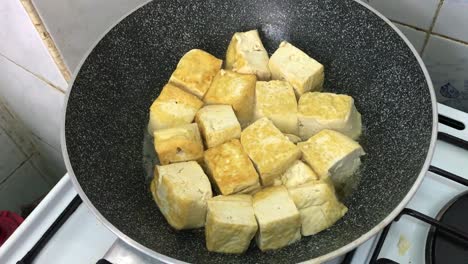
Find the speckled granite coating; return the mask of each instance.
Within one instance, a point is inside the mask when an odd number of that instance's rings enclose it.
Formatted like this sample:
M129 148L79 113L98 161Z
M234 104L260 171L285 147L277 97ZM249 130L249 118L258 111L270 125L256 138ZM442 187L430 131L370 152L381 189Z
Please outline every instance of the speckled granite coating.
M417 60L401 38L380 18L354 1L311 0L297 1L182 1L158 0L150 3L129 16L108 33L90 55L82 67L72 88L66 112L66 142L72 167L83 190L102 215L125 234L142 244L162 254L188 262L209 263L288 263L308 260L344 246L367 232L387 216L405 196L418 176L427 154L431 136L432 118L431 100L426 81ZM286 39L325 65L326 75L325 90L348 94L356 98L356 105L363 117L364 132L360 141L367 153L363 160L362 177L359 187L344 203L350 208L348 214L330 229L280 250L264 253L252 246L246 254L238 256L209 253L205 248L203 230L177 232L170 228L152 200L145 177L142 158L143 138L148 118L148 108L166 82L181 56L191 48L201 48L220 58L224 57L229 40L234 32L253 28L259 29L266 48L271 54L282 40Z

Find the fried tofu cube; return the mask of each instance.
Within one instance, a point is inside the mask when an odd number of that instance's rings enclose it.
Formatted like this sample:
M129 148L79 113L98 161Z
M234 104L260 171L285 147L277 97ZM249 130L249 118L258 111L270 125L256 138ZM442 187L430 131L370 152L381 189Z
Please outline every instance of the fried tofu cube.
M300 215L291 198L289 197L287 189L283 186L275 186L266 188L256 193L253 198L253 205L255 214L259 227L259 231L256 237L256 242L259 248L263 251L277 249L291 244L297 241L301 238L300 230L301 226Z
M157 130L154 134L154 143L156 152L162 165L177 162L195 160L199 160L203 158L203 153L204 149L197 123L185 125L172 128Z
M314 135L308 140L304 142L298 143L298 147L302 150L303 158L314 171L319 175L320 179L325 179L330 176L335 185L341 185L345 184L347 179L357 170L361 163L360 157L366 153L358 143L347 136L333 130L325 129Z
M286 171L280 178L281 184L288 188L295 187L311 181L315 181L319 179L317 175L309 166L300 160L296 160Z
M257 30L251 30L246 32L238 32L234 34L228 47L226 57L226 69L235 71L235 72L247 74L255 74L259 80L270 80L270 71L268 64L269 59L268 54L261 41L259 34Z
M283 41L271 57L268 65L271 71L272 79L277 80L284 80L289 82L294 88L297 95L299 96L308 91L320 91L322 88L324 80L324 66L296 47L285 41Z
M312 206L299 210L301 218L301 234L304 236L308 236L316 234L330 227L336 223L340 219L345 215L348 209L343 204L336 200L334 201L328 201L321 205L317 206Z
M221 69L213 80L203 100L207 104L222 104L231 105L242 127L245 127L249 125L253 117L253 113L255 93L255 87L257 79L256 75L252 74L242 74L227 70Z
M334 187L331 181L319 180L313 180L300 185L293 186L288 188L289 195L294 202L298 210L304 209L311 206L318 206L323 204L329 201L333 201L337 200Z
M234 139L216 147L206 150L204 156L204 161L206 166L207 172L221 194L226 195L237 193L247 193L260 187L259 177L252 163L243 148L238 139Z
M155 169L154 178L151 184L151 190L153 197L162 213L170 225L177 230L203 227L205 224L207 208L207 202L212 196L211 186L208 178L198 163L193 161L189 161L160 166L156 165Z
M302 184L288 187L289 195L294 202L301 215L301 235L306 236L313 235L326 229L333 225L337 221L347 212L347 208L337 198L332 182L328 180L318 180L316 179Z
M358 138L361 133L361 116L354 105L354 101L352 96L329 93L323 93L313 92L304 94L300 98L298 108L299 132L299 136L304 140L306 140L323 129L329 129L338 131L354 139Z
M222 195L214 197L208 200L208 208L205 228L206 246L209 251L221 253L235 253L239 254L245 252L249 246L252 239L257 231L258 228L254 213L251 195L240 194L238 195L222 196Z
M292 87L288 82L275 80L266 82L262 81L257 82L256 87L254 119L256 120L264 117L268 117L278 129L284 133L294 134L298 134L297 109L297 101Z
M180 125L189 124L194 120L195 115L199 109L203 106L203 102L195 96L171 84L166 84L157 99L153 103L150 108L150 119L148 129L150 135L153 135L154 131L161 129L175 127Z
M294 162L300 158L301 153L297 146L295 145L275 127L271 121L267 118L260 118L241 132L241 143L244 149L256 167L256 168L260 175L263 186L273 185L274 179L282 175Z
M240 139L241 127L231 106L227 105L208 105L200 109L197 113L195 119L200 129L207 148L211 148L219 145L232 139Z
M169 82L195 95L201 99L205 94L211 84L212 80L221 68L223 61L202 50L198 49L192 49L181 58L175 70L171 76Z
M301 142L302 139L296 135L292 134L288 134L286 133L284 134L291 142L297 144L295 143Z

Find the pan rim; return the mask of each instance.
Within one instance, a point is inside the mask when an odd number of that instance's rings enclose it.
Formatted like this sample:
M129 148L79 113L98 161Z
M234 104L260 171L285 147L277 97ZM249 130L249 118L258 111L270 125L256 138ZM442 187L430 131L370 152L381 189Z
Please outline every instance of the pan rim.
M403 33L387 18L378 11L366 3L361 0L353 0L374 13L389 25L405 42L410 49L417 60L424 74L430 94L432 107L432 114L433 118L431 139L425 161L420 172L411 188L403 199L391 213L385 217L382 221L367 232L353 241L344 246L319 257L301 262L302 263L321 263L345 254L349 252L379 233L387 225L402 211L418 189L430 165L434 153L437 136L438 126L438 118L437 103L433 85L428 71L419 54L411 43ZM60 137L62 154L65 162L66 168L74 187L86 205L101 223L116 235L120 239L134 248L147 255L166 263L187 263L159 253L143 245L126 235L106 219L94 206L82 189L75 175L70 161L66 144L65 127L66 111L69 97L76 78L81 68L88 57L101 40L118 24L134 12L152 1L153 0L149 0L132 9L115 22L105 31L99 37L87 51L74 71L72 80L69 84L65 95L62 115Z

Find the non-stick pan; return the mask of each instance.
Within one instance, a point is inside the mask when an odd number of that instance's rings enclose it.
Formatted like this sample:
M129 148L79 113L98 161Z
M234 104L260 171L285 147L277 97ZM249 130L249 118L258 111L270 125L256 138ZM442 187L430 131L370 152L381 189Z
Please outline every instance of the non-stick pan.
M435 98L427 72L417 53L400 32L385 19L363 3L350 0L305 0L215 1L155 0L138 9L117 24L98 42L83 62L68 93L63 138L63 150L68 170L82 198L101 221L127 243L154 257L168 262L225 263L287 263L313 260L322 261L347 252L374 235L394 218L414 193L426 172L434 147L437 116ZM262 253L254 245L243 255L231 255L211 253L206 250L203 230L175 231L166 222L151 197L145 168L144 145L149 107L167 81L181 56L190 49L201 48L222 59L233 33L257 28L267 49L272 54L282 40L287 40L326 66L324 90L352 95L362 116L364 130L360 141L367 154L363 159L358 186L344 201L349 210L345 217L327 230L279 250Z

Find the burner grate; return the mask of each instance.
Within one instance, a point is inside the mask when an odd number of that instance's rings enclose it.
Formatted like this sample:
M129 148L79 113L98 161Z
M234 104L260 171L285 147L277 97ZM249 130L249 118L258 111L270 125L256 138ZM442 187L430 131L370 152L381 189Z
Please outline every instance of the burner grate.
M445 208L443 208L436 219L409 208L405 208L394 220L394 222L398 222L403 215L410 216L431 225L432 226L429 234L426 246L426 258L429 263L436 263L434 255L437 249L435 245L436 241L441 241L440 243L459 243L456 245L463 245L468 256L468 233L452 225L450 225L442 221L446 212L449 208L463 197L465 197L468 203L468 192L454 198ZM398 264L398 262L385 258L378 258L383 245L392 224L390 224L384 228L378 241L370 261L371 264ZM436 174L465 186L468 187L468 180L459 176L434 166L430 166L428 170ZM454 137L448 134L439 132L438 135L438 139L462 148L468 150L468 142L462 139ZM439 239L442 234L443 238ZM450 242L446 242L448 238Z

